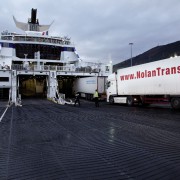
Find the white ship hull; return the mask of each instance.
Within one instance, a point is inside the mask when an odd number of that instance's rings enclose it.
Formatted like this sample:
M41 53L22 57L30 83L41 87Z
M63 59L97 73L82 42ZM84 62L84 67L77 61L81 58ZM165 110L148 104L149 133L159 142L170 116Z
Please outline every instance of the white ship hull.
M57 37L49 36L47 32L48 32L50 25L39 25L39 21L36 18L36 10L32 10L35 16L28 20L28 23L23 23L19 22L14 18L17 27L25 31L25 34L18 34L5 32L1 33L0 46L0 98L7 98L13 102L16 102L19 97L23 98L28 97L42 97L51 98L55 97L59 92L71 97L73 89L73 81L77 78L85 76L107 76L112 72L112 68L111 64L93 63L85 63L80 60L78 55L76 52L74 45L68 37Z

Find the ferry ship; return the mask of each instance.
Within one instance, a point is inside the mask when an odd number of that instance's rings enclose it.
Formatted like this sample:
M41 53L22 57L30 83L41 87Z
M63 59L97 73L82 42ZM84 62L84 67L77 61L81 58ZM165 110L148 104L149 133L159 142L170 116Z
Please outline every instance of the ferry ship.
M61 93L68 97L72 95L73 89L73 82L75 78L94 76L108 76L112 71L112 67L111 63L104 64L102 63L85 62L80 59L77 53L74 45L71 41L71 39L66 36L63 37L49 36L49 29L52 23L49 25L40 25L38 19L36 18L37 14L37 9L31 9L31 18L29 18L27 23L20 22L13 16L14 21L18 29L24 30L24 34L10 33L4 30L1 34L0 43L0 99L8 99L15 103L16 103L18 99L30 97L52 98L56 96L57 93Z

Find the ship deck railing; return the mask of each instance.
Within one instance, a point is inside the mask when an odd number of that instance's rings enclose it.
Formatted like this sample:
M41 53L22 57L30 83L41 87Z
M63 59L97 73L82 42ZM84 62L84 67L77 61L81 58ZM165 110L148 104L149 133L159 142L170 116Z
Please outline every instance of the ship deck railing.
M91 73L99 73L99 69L92 69L89 67L83 67L67 66L63 66L47 65L27 65L13 64L11 67L12 70L22 71L26 70L24 71L55 71L70 72L74 72Z
M17 36L13 35L9 35L4 36L1 36L1 40L16 41L28 42L43 43L57 44L64 45L73 45L73 44L70 40L70 39L61 38L59 37L45 36L41 37L43 36L36 36L20 35L15 35Z

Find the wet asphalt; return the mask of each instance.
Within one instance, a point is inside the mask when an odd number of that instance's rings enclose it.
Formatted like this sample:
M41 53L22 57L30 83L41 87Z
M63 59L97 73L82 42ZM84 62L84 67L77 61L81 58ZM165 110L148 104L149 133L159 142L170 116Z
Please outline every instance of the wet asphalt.
M95 180L114 179L132 179L143 180L148 179L175 180L180 178L180 111L173 110L168 106L162 106L156 105L148 107L142 107L136 106L132 107L128 107L124 105L110 105L105 102L100 102L100 107L96 108L94 102L81 100L81 106L65 105L60 105L47 100L27 99L22 101L22 107L17 107L13 106L9 107L5 115L0 123L0 180L8 180L12 179L21 180L46 180L70 179ZM2 114L7 105L1 103L0 110L0 114Z

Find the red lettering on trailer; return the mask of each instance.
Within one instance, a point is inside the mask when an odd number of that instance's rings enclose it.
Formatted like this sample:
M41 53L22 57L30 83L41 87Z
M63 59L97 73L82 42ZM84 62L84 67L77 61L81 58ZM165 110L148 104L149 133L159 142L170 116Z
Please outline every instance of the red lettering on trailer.
M157 75L160 76L161 74L161 68L160 67L156 68L157 70Z
M154 77L167 75L178 74L180 73L180 66L175 67L174 65L174 67L170 67L169 69L169 67L165 68L158 67L155 69L151 70L137 71L136 73L132 74L121 75L120 78L121 81L129 80L138 79L149 78Z
M171 74L176 74L176 67L171 67Z
M170 73L170 68L166 68L166 75L169 75Z
M177 73L180 73L180 66L178 66L177 69Z

